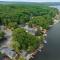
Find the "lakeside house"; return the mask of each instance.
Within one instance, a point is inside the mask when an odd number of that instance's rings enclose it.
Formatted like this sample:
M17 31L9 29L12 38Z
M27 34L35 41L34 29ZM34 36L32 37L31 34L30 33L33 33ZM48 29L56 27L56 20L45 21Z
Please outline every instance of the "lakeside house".
M28 24L24 25L19 25L19 27L23 28L27 31L25 32L28 32L33 35L35 35L37 31L37 28L32 28L28 26Z
M3 55L4 54L10 58L11 59L15 58L16 56L16 52L9 48L5 47L1 48L0 47L0 51Z
M54 24L60 23L59 22L60 20L54 19Z

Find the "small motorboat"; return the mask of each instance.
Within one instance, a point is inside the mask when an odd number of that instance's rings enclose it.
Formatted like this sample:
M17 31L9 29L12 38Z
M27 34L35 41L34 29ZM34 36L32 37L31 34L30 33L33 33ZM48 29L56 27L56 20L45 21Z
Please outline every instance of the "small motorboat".
M47 41L46 40L42 41L46 44L47 44Z

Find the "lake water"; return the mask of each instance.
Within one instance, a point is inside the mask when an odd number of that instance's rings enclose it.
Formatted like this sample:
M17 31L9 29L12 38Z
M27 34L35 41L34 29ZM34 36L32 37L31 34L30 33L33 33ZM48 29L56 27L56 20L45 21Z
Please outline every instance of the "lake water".
M47 39L48 45L47 50L47 54L45 50L45 53L39 53L38 51L38 53L35 57L35 58L31 60L60 60L60 23L57 23L57 24L53 26L53 27L49 29ZM51 6L57 8L60 10L60 6Z
M54 7L60 10L60 6L56 5L58 6L51 6L49 7Z

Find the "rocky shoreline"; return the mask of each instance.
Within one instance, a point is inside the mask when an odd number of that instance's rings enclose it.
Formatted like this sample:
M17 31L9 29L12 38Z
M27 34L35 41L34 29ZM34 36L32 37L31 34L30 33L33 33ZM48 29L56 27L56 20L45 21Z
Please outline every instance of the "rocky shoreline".
M25 55L24 57L22 53L22 55L26 60L30 60L31 58L35 58L34 57L37 53L38 52L42 52L42 50L44 47L44 45L48 45L47 42L46 37L47 39L47 34L48 30L44 29L41 28L43 27L40 27L41 31L43 34L44 40L43 38L43 42L44 43L40 44L39 48L37 48L34 52L30 53L27 53L26 57ZM58 23L60 20L58 19L55 18L57 17L53 18L53 25L50 25L49 28L50 28L54 25ZM7 34L12 32L8 30L7 32L6 30L6 34ZM22 51L25 53L27 51ZM12 34L8 35L8 36L12 36L10 35ZM8 42L10 42L9 40ZM4 31L5 31L5 30L4 29ZM10 40L11 40L11 39L10 38ZM7 46L8 46L8 45L7 44Z
M30 53L26 53L28 54L26 56L22 56L27 60L30 60L32 58L33 59L35 55L39 52L42 52L42 50L44 47L44 45L48 45L47 42L46 37L47 39L47 34L48 30L44 29L40 30L43 32L44 39L42 44L40 44L39 48L37 48L34 52ZM53 25L58 23L59 21L60 20L55 20L54 18L54 24L50 26L52 27ZM24 54L26 52L25 50Z
M44 44L48 45L47 44L47 39L46 41L47 35L47 31L48 30L44 29L44 35L43 33L44 38L43 43L42 45L41 43L38 49L35 49L37 50L32 53L27 55L27 56L26 60L28 60L33 59L35 55L39 52L42 52L43 47L44 49Z
M57 17L53 18L53 25L50 25L49 28L50 28L54 25L60 22L60 18L55 18ZM43 43L48 45L47 42L47 40L46 39L48 30L44 30L44 34L43 35L45 38L45 40L43 40ZM32 57L37 54L38 51L41 52L42 52L42 48L45 46L41 47L40 45L40 50L39 50L36 52L31 55L30 59L35 57ZM57 16L59 16L58 14Z

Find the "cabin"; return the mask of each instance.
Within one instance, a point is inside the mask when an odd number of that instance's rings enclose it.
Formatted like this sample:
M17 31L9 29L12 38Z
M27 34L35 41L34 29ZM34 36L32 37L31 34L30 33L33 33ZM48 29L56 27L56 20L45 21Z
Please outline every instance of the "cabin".
M32 28L28 26L28 24L24 25L23 27L23 25L19 25L19 27L23 28L27 31L25 32L28 32L33 35L35 35L37 31L37 28Z
M4 47L0 49L1 53L6 55L7 56L11 59L15 58L16 56L16 52L9 48L5 47Z

